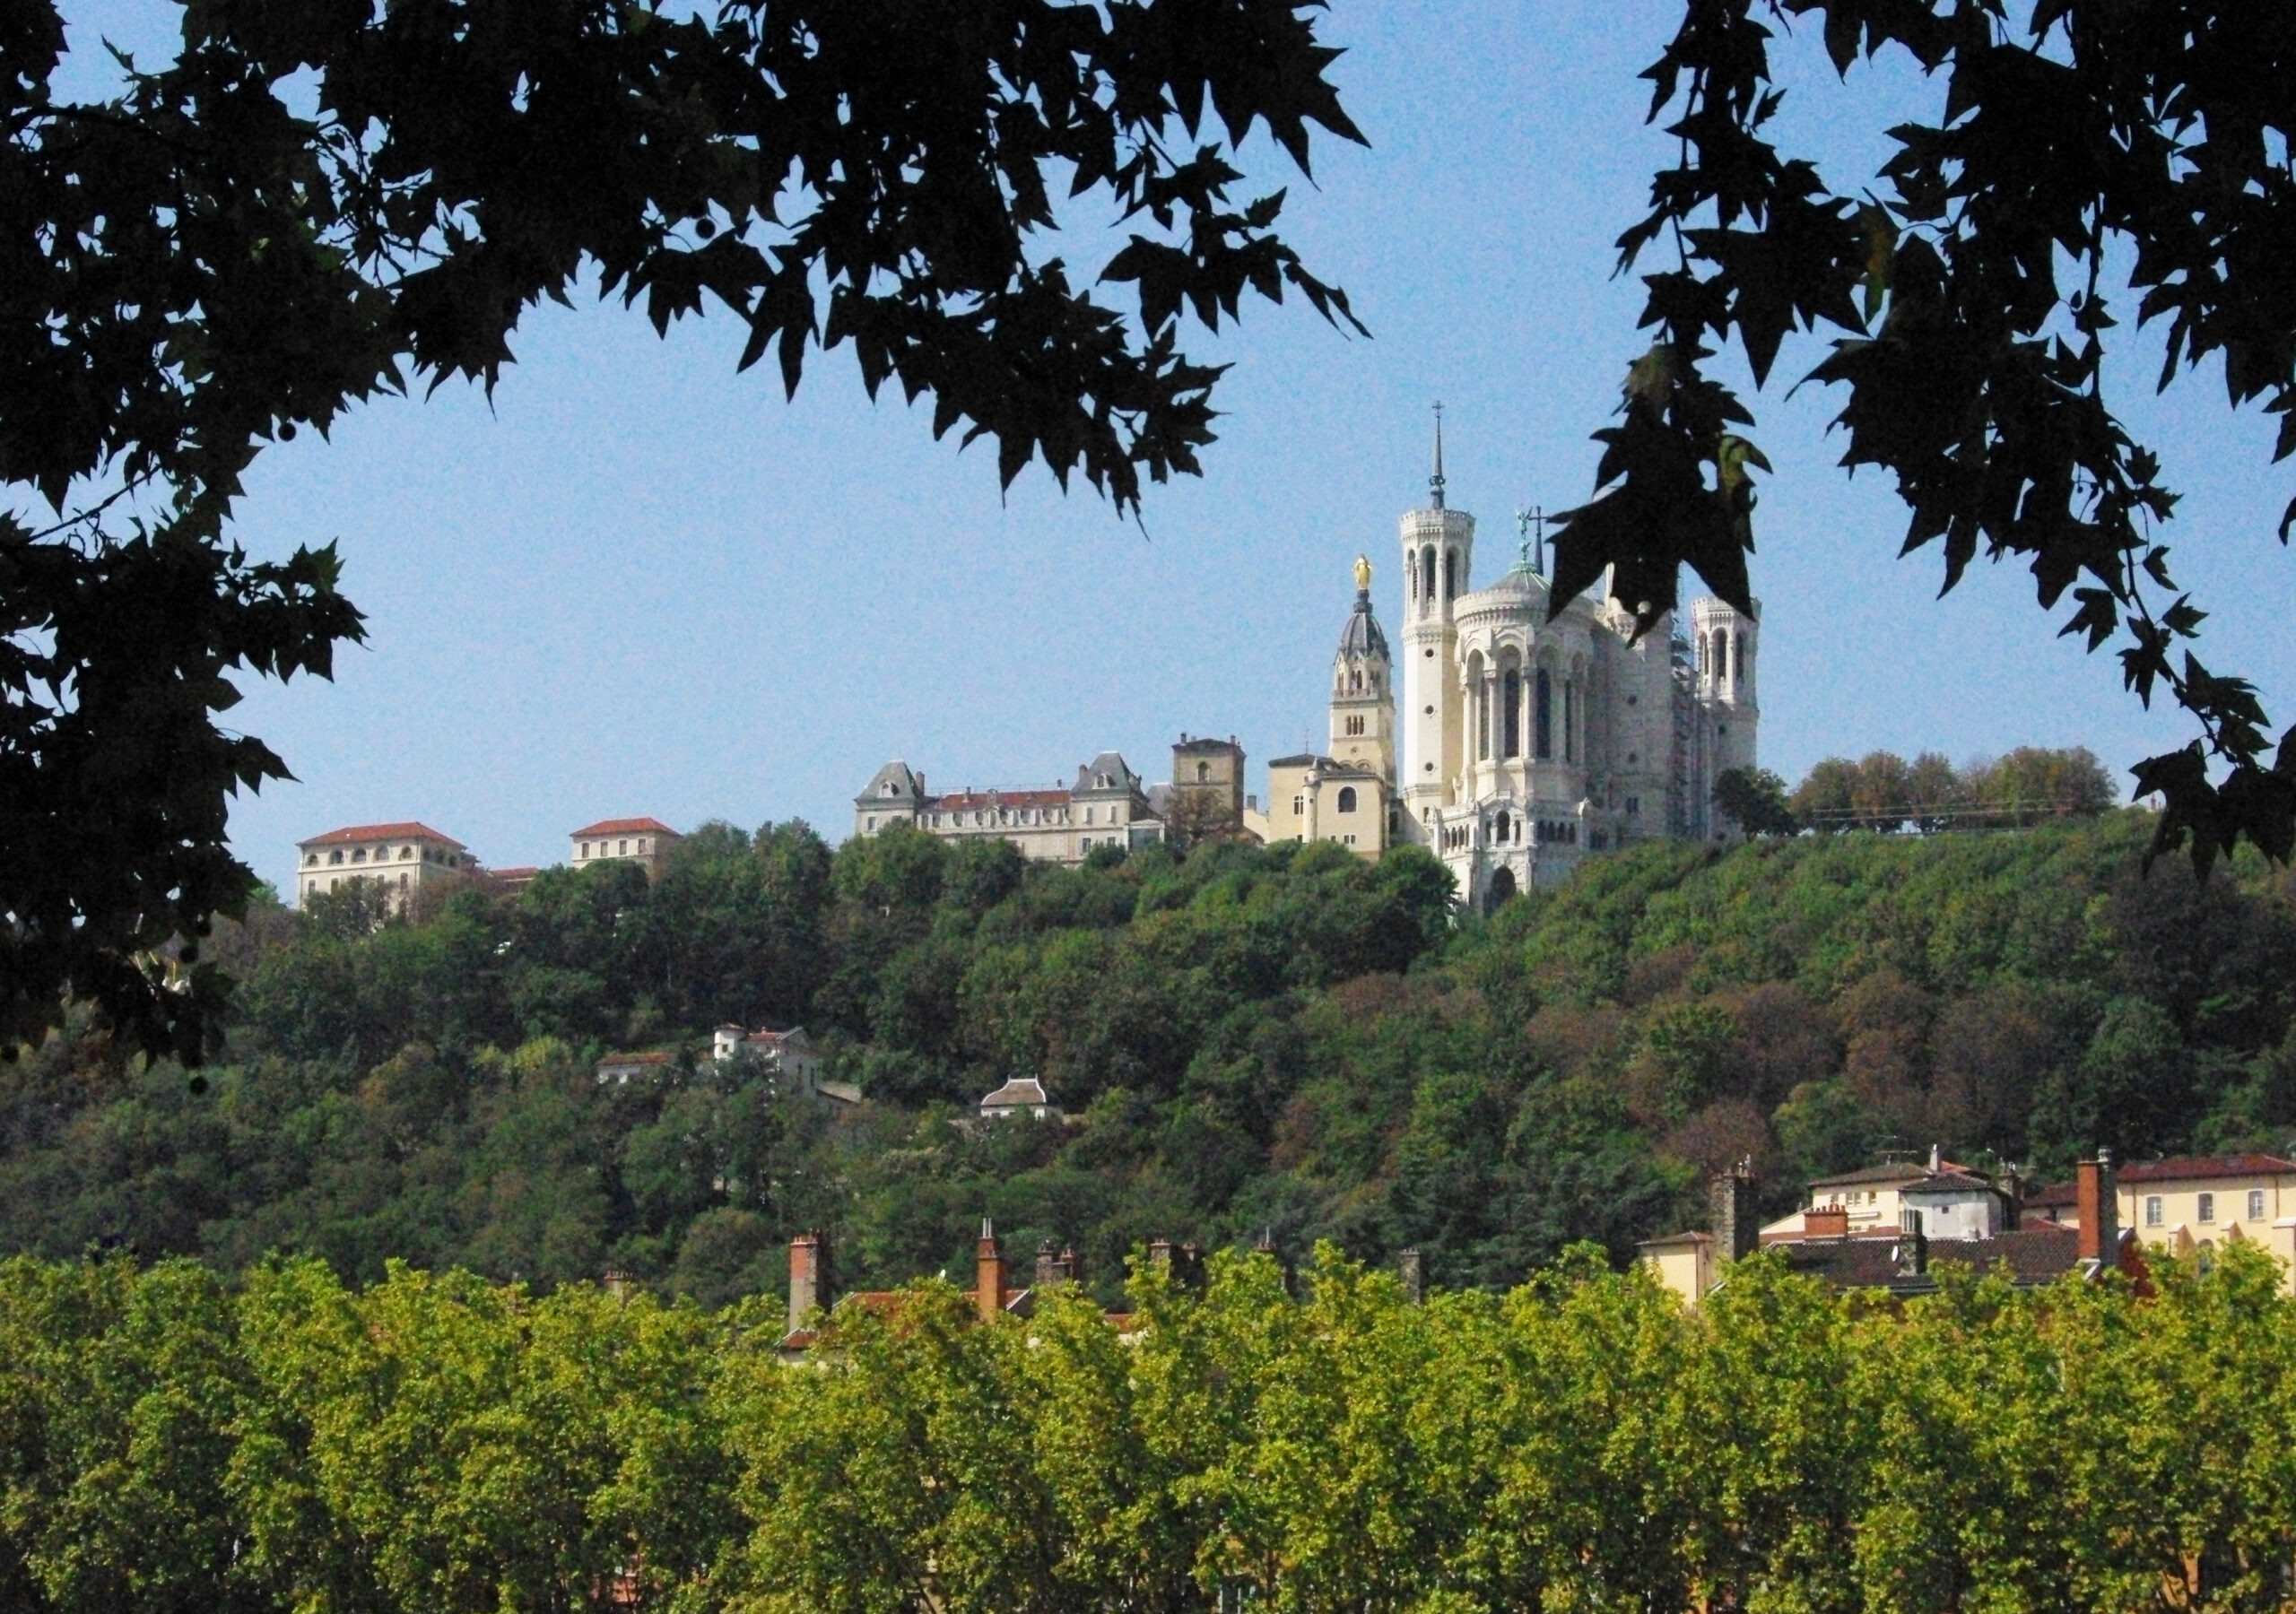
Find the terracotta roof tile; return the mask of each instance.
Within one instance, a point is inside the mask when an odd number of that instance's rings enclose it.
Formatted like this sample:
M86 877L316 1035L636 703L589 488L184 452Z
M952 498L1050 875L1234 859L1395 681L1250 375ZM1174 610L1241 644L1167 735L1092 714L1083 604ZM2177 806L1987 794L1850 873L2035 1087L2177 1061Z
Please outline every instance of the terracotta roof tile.
M1071 793L1065 789L995 790L984 792L966 792L924 798L918 803L926 811L940 810L968 811L978 809L1022 807L1066 806L1071 803Z
M301 847L367 842L426 838L457 850L465 849L463 843L417 821L396 822L341 828L297 843Z
M2119 1184L2152 1184L2182 1180L2285 1175L2296 1175L2296 1162L2259 1152L2207 1157L2179 1157L2134 1164L2120 1168L2116 1175Z
M570 838L647 833L678 837L682 834L651 817L605 820L569 832Z

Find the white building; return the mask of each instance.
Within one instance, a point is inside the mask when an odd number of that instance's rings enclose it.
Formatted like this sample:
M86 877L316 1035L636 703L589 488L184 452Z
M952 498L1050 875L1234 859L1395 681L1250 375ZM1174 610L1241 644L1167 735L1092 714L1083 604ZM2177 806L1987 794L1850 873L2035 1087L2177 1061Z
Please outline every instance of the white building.
M820 1060L802 1027L785 1031L750 1030L739 1025L728 1024L717 1027L713 1035L713 1057L720 1063L745 1054L759 1060L770 1075L789 1080L791 1091L812 1095L820 1091Z
M407 821L337 829L298 843L299 860L296 895L299 906L307 906L314 895L342 890L347 882L367 880L384 888L392 912L403 912L416 892L427 887L466 878L477 866L462 843L420 822Z
M1758 620L1709 596L1690 603L1691 637L1679 637L1672 612L1635 641L1632 612L1618 600L1578 595L1550 621L1550 583L1527 534L1516 563L1481 589L1473 581L1474 517L1446 506L1439 425L1429 506L1404 515L1398 530L1404 565L1401 792L1406 832L1430 845L1456 873L1463 898L1487 907L1523 887L1557 881L1590 852L1657 837L1707 838L1730 831L1712 809L1713 781L1724 768L1753 767L1756 759Z
M1163 825L1152 811L1144 782L1118 752L1108 751L1079 768L1074 784L1066 788L966 790L937 796L926 793L925 776L897 759L883 765L855 800L855 835L874 836L899 822L952 841L994 837L1013 841L1030 858L1062 863L1080 863L1097 848L1112 846L1129 849L1162 839Z

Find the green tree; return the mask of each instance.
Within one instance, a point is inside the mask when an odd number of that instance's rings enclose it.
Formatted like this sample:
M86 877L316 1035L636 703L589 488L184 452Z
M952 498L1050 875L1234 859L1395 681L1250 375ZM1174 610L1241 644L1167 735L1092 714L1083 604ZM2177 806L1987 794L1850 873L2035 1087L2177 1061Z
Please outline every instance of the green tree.
M1679 153L1653 180L1651 211L1620 238L1622 268L1657 247L1671 260L1645 277L1650 348L1629 369L1621 423L1602 430L1596 499L1565 516L1556 538L1554 612L1607 573L1645 631L1674 607L1684 562L1723 597L1751 612L1746 570L1758 467L1749 406L1708 369L1711 342L1732 345L1763 386L1788 334L1825 325L1840 334L1807 377L1843 388L1844 464L1889 473L1910 512L1905 549L1940 544L1949 590L1979 553L2028 563L2044 611L2071 605L2062 628L2095 649L2118 641L2128 687L2146 702L2165 690L2200 730L2190 746L2137 764L2135 790L2164 799L2152 853L2187 846L2201 872L2245 839L2280 862L2296 850L2296 743L2277 751L2252 684L2210 670L2187 649L2205 613L2173 584L2162 530L2176 507L2156 456L2116 418L2105 383L2112 300L2134 295L2138 325L2165 323L2163 385L2221 359L2230 403L2283 415L2273 458L2296 453L2296 286L2248 241L2281 228L2296 193L2283 152L2296 119L2287 87L2296 39L2277 11L2204 3L2133 8L1913 0L1684 0L1680 30L1645 74ZM1934 84L1938 110L1896 124L1874 180L1836 188L1812 161L1779 148L1770 121L1789 87L1773 65L1766 13L1779 23L1814 19L1835 71L1847 80L1863 61L1900 56Z
M185 4L181 51L107 101L76 104L55 92L66 36L57 0L30 0L0 25L6 283L0 473L17 508L0 516L7 726L0 1036L19 1044L57 1024L66 993L99 1002L140 1046L195 1060L209 1051L226 983L196 954L214 914L242 912L255 881L224 845L226 793L286 777L286 763L259 741L217 729L240 675L329 674L334 646L361 635L331 546L253 564L226 537L229 511L258 451L378 395L499 377L520 318L596 271L602 294L642 307L657 331L716 302L743 328L742 367L770 355L792 391L812 347L853 347L865 388L935 396L934 430L995 438L1004 482L1038 456L1063 483L1075 471L1129 510L1148 482L1198 469L1217 373L1179 349L1184 318L1214 328L1243 299L1296 291L1328 318L1352 323L1344 295L1314 277L1274 230L1284 193L1236 198L1248 139L1261 128L1304 174L1313 126L1360 140L1324 74L1332 56L1295 0L1161 0L1104 10L1033 0L887 14L749 2L710 15L578 0L500 19L457 0L372 12ZM1082 279L1040 245L1059 221L1053 186L1106 203L1126 239ZM150 495L152 525L122 530L109 508L126 490ZM1132 288L1129 310L1100 300L1100 284Z

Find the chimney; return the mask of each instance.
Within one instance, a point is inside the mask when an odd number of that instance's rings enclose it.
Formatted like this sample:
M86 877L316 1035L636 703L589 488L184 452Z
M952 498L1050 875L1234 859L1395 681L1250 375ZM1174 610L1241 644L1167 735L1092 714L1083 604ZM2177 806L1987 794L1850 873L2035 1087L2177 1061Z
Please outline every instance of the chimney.
M1414 1247L1401 1251L1398 1260L1399 1277L1407 1300L1415 1305L1422 1302L1423 1296L1423 1263L1422 1252Z
M792 1332L801 1329L808 1315L829 1301L826 1276L827 1240L822 1232L806 1231L793 1237L789 1249L788 1328Z
M985 1216L977 1245L976 1264L976 1301L979 1315L984 1321L993 1321L1003 1313L1005 1292L1005 1271L1001 1248L994 1234L992 1222Z
M1048 1238L1040 1243L1035 1257L1034 1285L1039 1289L1048 1289L1073 1280L1074 1274L1073 1252L1057 1252L1052 1242Z
M1999 1178L1999 1187L2004 1210L2004 1231L2019 1230L2022 1219L2022 1205L2024 1184L2016 1166L2012 1164L2005 1167Z
M1752 1178L1748 1163L1743 1160L1715 1178L1711 1185L1712 1227L1717 1255L1724 1261L1734 1261L1752 1253L1759 1243L1759 1227L1754 1210Z
M1805 1239L1845 1238L1848 1237L1848 1211L1847 1206L1833 1205L1805 1210L1803 1216Z
M1172 1271L1174 1245L1168 1237L1151 1240L1148 1245L1148 1257L1151 1267L1170 1279L1177 1279Z
M1902 1277L1920 1276L1926 1273L1927 1254L1926 1235L1923 1231L1921 1212L1908 1212L1912 1226L1902 1233L1892 1251L1897 1275Z
M2079 1258L2100 1267L2118 1264L2118 1239L2117 1195L2109 1150L2100 1148L2095 1158L2075 1162Z

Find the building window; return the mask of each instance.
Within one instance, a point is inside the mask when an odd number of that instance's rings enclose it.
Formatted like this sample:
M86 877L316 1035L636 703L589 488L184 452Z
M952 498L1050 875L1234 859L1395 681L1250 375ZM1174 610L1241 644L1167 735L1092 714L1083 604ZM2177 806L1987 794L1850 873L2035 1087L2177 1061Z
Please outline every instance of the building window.
M413 848L410 846L402 846L399 855L402 861L412 859Z
M2144 1207L2144 1225L2149 1228L2161 1227L2163 1220L2163 1202L2161 1196L2146 1196Z
M2213 1193L2202 1193L2197 1195L2196 1220L2203 1224L2213 1224L2215 1219L2215 1204Z
M627 855L629 851L629 843L627 839L622 839L617 842L618 855Z
M1436 559L1434 548L1429 546L1422 550L1422 560L1423 578L1422 594L1423 602L1432 603L1436 593Z
M1638 796L1629 795L1625 800L1625 811L1630 815L1639 815L1640 809L1639 800Z
M1081 849L1088 852L1092 848L1094 842L1092 837L1087 836L1080 837L1079 845Z
M1518 672L1510 668L1503 674L1501 681L1501 699L1502 704L1500 754L1503 760L1519 757L1521 750L1521 714L1522 681Z
M865 819L865 832L873 833L877 827L877 819L872 814Z
M1444 598L1448 601L1455 598L1457 591L1458 552L1454 549L1446 551Z
M1199 761L1196 765L1196 779L1198 783L1209 782L1210 777L1210 768L1208 762Z
M1544 761L1552 757L1552 690L1549 672L1542 667L1535 675L1535 738L1536 757Z
M2265 1208L2266 1195L2264 1190L2249 1190L2247 1195L2247 1219L2252 1221L2264 1219L2266 1212Z
M314 853L306 855L306 866L317 866L319 861L318 854Z
M1357 809L1357 796L1355 789L1352 786L1343 786L1337 795L1336 810L1343 813L1353 813Z
M1292 811L1295 817L1303 816L1305 805L1304 797L1300 795L1296 795L1292 798Z

